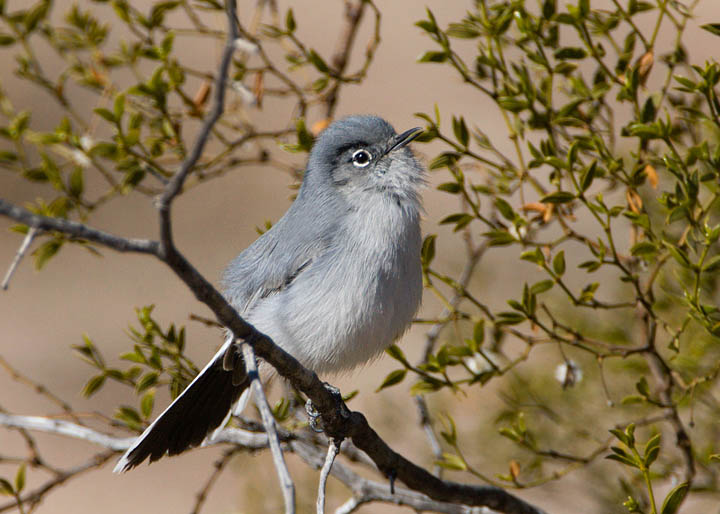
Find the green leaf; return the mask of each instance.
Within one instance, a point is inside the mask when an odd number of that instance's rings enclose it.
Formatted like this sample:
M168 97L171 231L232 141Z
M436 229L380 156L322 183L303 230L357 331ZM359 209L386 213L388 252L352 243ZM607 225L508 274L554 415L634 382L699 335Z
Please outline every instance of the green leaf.
M547 195L539 200L543 203L560 204L567 203L575 199L576 197L575 195L569 192L563 191L558 191Z
M642 396L646 398L650 398L650 394L649 387L648 383L645 377L641 377L639 381L636 384L636 388L637 390Z
M427 51L417 59L417 62L428 62L441 63L446 61L448 57L447 52L443 51Z
M74 198L78 198L82 195L84 188L83 169L78 166L73 171L70 175L69 179L68 190L69 194Z
M496 197L494 203L495 206L503 217L507 220L513 222L518 217L512 207L507 201L500 197Z
M463 117L457 118L453 116L452 120L453 124L453 130L456 138L460 144L464 147L468 147L469 137L469 132Z
M688 257L686 253L680 248L668 242L664 242L665 245L672 257L682 266L686 268L690 268L692 266Z
M526 316L523 314L518 312L506 311L499 313L496 319L496 325L513 325L518 324L526 320Z
M423 241L421 253L421 258L423 266L426 268L430 265L434 258L435 254L435 245L436 235L427 235Z
M13 44L16 40L14 37L8 34L0 33L0 46L8 46Z
M26 482L26 464L23 462L16 473L15 478L15 491L17 495L24 489Z
M550 20L556 11L556 6L557 0L544 0L542 8L543 18Z
M394 344L390 346L390 347L386 349L386 353L393 358L404 364L408 362L401 348Z
M658 248L655 244L648 241L642 241L635 244L630 250L632 255L634 256L646 258L654 256L658 252Z
M456 163L460 157L458 153L452 152L443 152L429 163L428 168L430 170L432 170L450 166Z
M325 61L322 58L316 51L311 49L308 53L308 58L309 62L314 65L316 69L322 73L329 73L329 68Z
M444 452L442 460L435 461L437 465L446 469L456 470L461 471L467 470L467 465L460 456Z
M593 160L592 164L582 173L580 184L582 192L585 192L591 185L595 177L596 173L597 165L597 161Z
M484 341L485 335L485 321L481 319L474 325L473 330L473 337L472 341L473 345L473 350L474 352L481 347Z
M106 378L105 374L101 374L93 377L87 382L82 391L83 396L89 397L96 392L102 387L104 383Z
M544 255L540 249L541 248L536 248L533 250L528 250L522 253L520 257L523 260L529 261L541 266L545 263L545 259Z
M577 47L565 47L559 49L555 51L554 55L556 59L561 60L576 59L574 60L586 58L587 54L584 49Z
M518 240L513 236L506 230L494 230L482 234L489 239L490 246L503 246L511 244Z
M151 390L146 393L143 397L141 401L140 408L141 406L141 412L144 418L147 419L151 416L154 405L155 390Z
M395 370L388 374L380 386L376 390L375 392L379 392L381 390L399 383L402 382L406 375L407 371L408 370L404 369Z
M528 105L527 101L516 97L502 96L497 98L497 102L500 107L505 110L516 113L527 109Z
M285 22L286 30L290 33L294 32L296 28L296 23L293 12L292 8L291 7L287 12Z
M96 108L95 107L94 112L107 121L111 123L116 123L116 119L114 113L109 110L105 108Z
M53 257L59 250L63 244L61 240L53 239L42 244L33 254L35 257L35 268L38 270L42 269L49 259Z
M136 392L140 393L157 384L158 382L159 376L157 372L148 372L137 382L136 387Z
M720 255L717 255L706 261L703 265L702 272L712 272L717 271L720 267Z
M689 490L689 483L682 483L671 490L666 497L661 508L660 514L675 514L678 510Z
M635 468L639 468L638 464L631 456L620 449L612 446L611 450L615 451L619 450L623 452L622 454L615 453L604 457L609 460L614 460L622 463L628 466Z
M566 267L565 259L564 254L564 250L559 251L553 259L552 266L553 264L553 269L556 275L561 276L565 273Z
M645 466L649 468L654 461L656 460L660 450L660 444L661 434L658 433L649 440L646 444L643 458Z
M11 496L14 495L14 491L13 486L7 479L0 477L0 494L7 495Z
M543 293L549 290L554 286L554 282L551 280L543 280L536 283L530 288L530 294L537 295Z
M701 28L717 36L720 36L720 23L713 23L709 24L701 25Z
M461 185L456 182L448 182L438 185L437 188L438 190L454 194L460 193L463 189Z
M472 39L480 36L481 35L480 31L469 23L450 23L447 30L446 29L446 34L448 37L452 37L460 39Z

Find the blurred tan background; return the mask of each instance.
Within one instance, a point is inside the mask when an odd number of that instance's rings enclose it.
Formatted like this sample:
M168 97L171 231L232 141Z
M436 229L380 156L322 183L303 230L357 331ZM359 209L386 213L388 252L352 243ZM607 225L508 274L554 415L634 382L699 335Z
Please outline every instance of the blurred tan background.
M166 268L151 258L105 251L99 259L80 249L67 247L40 273L34 271L31 258L24 261L6 292L0 292L0 354L21 372L42 383L82 412L101 411L110 415L109 405L135 402L124 389L108 386L88 401L79 392L93 371L69 350L86 332L110 359L126 350L130 341L123 330L136 319L132 308L155 303L155 316L166 326L171 321L187 325L189 354L202 365L221 341L218 334L188 319L189 314L210 315ZM418 55L434 46L412 23L425 17L425 5L431 8L442 26L463 16L467 2L378 0L377 4L383 14L382 42L365 82L343 89L337 116L353 113L380 113L400 131L421 124L413 112L431 112L436 102L448 122L452 113L462 113L469 122L482 127L502 150L509 142L498 111L462 83L446 66L414 63ZM292 178L279 171L243 169L198 187L175 204L175 229L178 246L204 275L216 282L224 266L256 237L255 227L279 218L290 204ZM197 450L120 476L111 474L112 464L75 480L50 494L37 513L187 512L220 450ZM395 364L385 357L368 368L333 380L344 392L359 388L361 394L350 406L363 411L388 444L420 464L430 465L430 453L418 424L413 402L407 394L410 382L376 395L374 390ZM203 513L278 512L281 504L275 476L265 453L238 456L213 490ZM133 195L115 202L92 219L91 225L124 236L156 237L156 215L147 197ZM328 20L341 20L341 2L311 1L279 3L281 11L293 4L302 40L330 54L341 29L328 24ZM1 50L2 84L17 108L33 109L33 129L48 129L57 122L57 107L40 91L23 85L6 71L13 67L11 52ZM518 494L555 513L587 512L592 503L572 478L536 490L522 491ZM0 371L0 406L13 414L44 415L58 410ZM715 55L718 39L697 29L700 24L720 21L720 2L706 0L700 4L686 40L696 63ZM87 443L54 436L38 436L43 454L56 465L80 463L95 450ZM491 253L477 270L490 304L492 293L519 283L518 270ZM8 173L0 171L0 196L19 204L38 196L37 188ZM436 224L452 207L447 196L430 189L425 193L425 232L438 232ZM0 217L0 275L5 272L23 238L7 230L11 223ZM464 401L464 415L481 417L484 402L494 402L491 390L480 390ZM0 429L0 455L22 453L22 441L15 433ZM189 61L215 66L220 49L187 47ZM414 361L422 344L423 326L416 326L402 340L402 347ZM314 491L317 475L293 464L298 491ZM462 255L441 246L438 251L444 267L451 270L460 264ZM350 496L338 482L331 484L331 510ZM252 111L252 119L287 119L286 111ZM430 316L438 311L437 302L427 294L423 312ZM374 504L360 512L398 512L402 509ZM421 156L432 157L440 147L415 145ZM359 39L367 38L371 19L364 19ZM306 511L315 498L301 496L301 511ZM570 505L565 498L569 484L577 493ZM443 171L429 177L432 185L443 181ZM13 467L0 467L0 477L11 474ZM159 394L156 409L166 403L168 397ZM214 26L224 30L224 19L217 17ZM447 409L452 411L454 398L447 395ZM240 18L250 2L240 2ZM478 412L466 411L471 403ZM489 475L506 471L491 469Z

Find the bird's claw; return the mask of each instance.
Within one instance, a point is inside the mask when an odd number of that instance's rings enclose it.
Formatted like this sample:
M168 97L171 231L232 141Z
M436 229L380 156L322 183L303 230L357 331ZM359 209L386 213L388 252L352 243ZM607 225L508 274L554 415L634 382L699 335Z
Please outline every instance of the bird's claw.
M322 420L321 415L315 407L310 399L308 399L305 405L306 412L309 418L309 425L312 430L319 433L325 431L322 427ZM341 415L345 418L349 417L350 413L344 404L340 390L328 383L324 383L323 385L334 398L336 402L340 407L341 411Z

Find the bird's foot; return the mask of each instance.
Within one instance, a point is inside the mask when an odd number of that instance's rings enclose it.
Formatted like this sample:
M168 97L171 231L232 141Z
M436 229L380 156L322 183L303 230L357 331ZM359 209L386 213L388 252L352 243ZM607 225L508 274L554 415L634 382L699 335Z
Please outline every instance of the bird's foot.
M306 412L310 420L309 425L312 430L316 432L323 432L322 421L321 415L309 398L305 405ZM324 386L333 397L340 410L341 417L347 418L351 415L345 404L344 404L340 390L328 383L323 383Z

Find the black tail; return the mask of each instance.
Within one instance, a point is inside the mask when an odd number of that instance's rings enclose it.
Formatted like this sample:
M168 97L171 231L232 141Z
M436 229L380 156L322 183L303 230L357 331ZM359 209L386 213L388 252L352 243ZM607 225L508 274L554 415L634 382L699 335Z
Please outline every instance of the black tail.
M114 469L115 472L122 472L133 468L149 457L150 462L156 461L166 454L175 455L202 443L206 436L221 424L232 407L249 384L242 359L233 352L228 341L190 384L154 422L141 434L133 445L118 462ZM226 357L225 353L233 356L232 360ZM233 369L226 369L231 362Z

